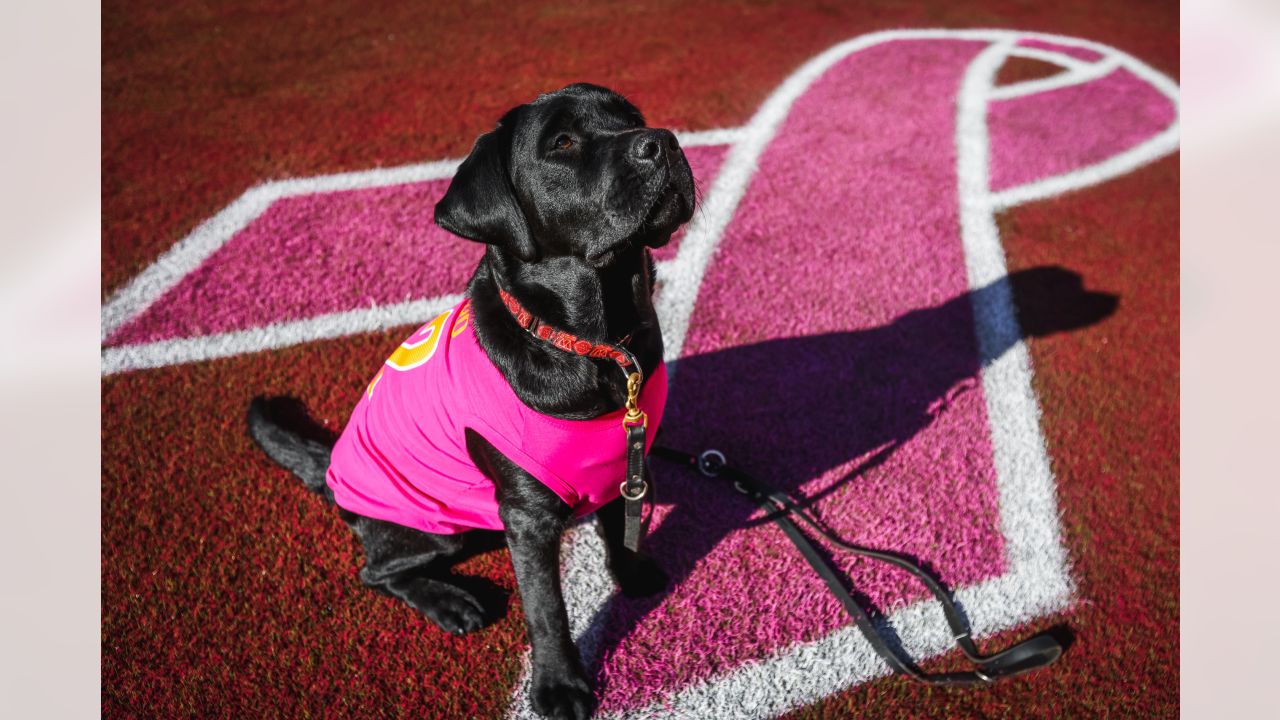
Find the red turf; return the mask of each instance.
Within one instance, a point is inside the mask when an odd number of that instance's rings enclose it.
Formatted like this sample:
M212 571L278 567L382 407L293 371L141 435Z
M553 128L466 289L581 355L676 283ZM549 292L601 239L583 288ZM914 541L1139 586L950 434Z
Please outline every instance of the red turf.
M371 11L367 3L114 6L104 8L104 290L116 288L199 222L256 181L456 156L510 104L574 80L591 79L626 91L656 124L693 129L741 124L776 83L807 58L846 37L890 27L992 26L1065 33L1114 45L1177 77L1177 13L1163 3L1104 3L1094 0L1065 7L1011 2L806 4L628 5L611 8L576 3L454 8L417 5ZM110 377L103 381L103 713L107 716L370 716L496 717L506 710L524 645L519 603L491 629L462 640L445 636L398 605L361 589L354 577L358 552L342 523L255 452L242 431L242 410L255 393L296 393L336 430L377 362L404 332L398 330L208 363ZM1120 310L1100 326L1031 342L1047 437L1082 602L1070 613L1035 624L1068 623L1079 640L1056 669L989 691L929 691L896 679L870 683L793 714L798 717L894 716L1017 717L1171 716L1177 713L1178 159L1168 158L1106 185L1005 213L1000 227L1011 270L1053 263L1081 273L1089 287L1119 294ZM509 559L495 552L463 568L513 590Z

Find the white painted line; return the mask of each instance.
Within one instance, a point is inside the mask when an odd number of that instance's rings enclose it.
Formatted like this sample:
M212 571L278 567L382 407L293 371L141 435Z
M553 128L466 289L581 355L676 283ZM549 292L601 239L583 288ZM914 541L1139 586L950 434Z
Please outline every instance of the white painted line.
M957 173L961 231L980 356L989 360L981 372L999 496L1001 534L1006 538L1006 560L1009 570L1000 580L1017 590L1017 598L1004 598L1000 601L1056 609L1068 605L1074 592L1059 527L1055 485L1040 428L1040 410L1032 384L1030 359L1018 321L990 193L988 112L996 74L1014 45L1007 39L994 43L976 58L967 71L957 99ZM974 605L985 614L998 612L998 607Z
M739 127L737 128L727 128L696 131L675 131L677 138L682 146L689 147L719 145L731 145L741 140L746 128Z
M1179 146L1179 124L1176 120L1170 127L1139 145L1099 163L1064 174L1014 187L995 193L991 197L992 208L997 211L1029 202L1051 197L1100 183L1129 172L1177 150Z
M101 338L104 342L111 333L147 308L161 295L198 267L230 237L245 227L276 199L272 193L257 187L246 192L221 211L200 225L162 255L105 303L102 312Z
M333 192L391 186L423 182L451 177L461 162L462 158L457 158L386 168L380 168L304 178L278 180L266 184L278 198L327 192Z
M102 375L108 375L129 370L142 369L228 357L247 353L280 348L316 340L336 338L364 332L369 332L422 322L450 308L463 298L458 294L321 315L298 321L278 323L244 330L212 335L165 340L148 343L104 348L102 356Z

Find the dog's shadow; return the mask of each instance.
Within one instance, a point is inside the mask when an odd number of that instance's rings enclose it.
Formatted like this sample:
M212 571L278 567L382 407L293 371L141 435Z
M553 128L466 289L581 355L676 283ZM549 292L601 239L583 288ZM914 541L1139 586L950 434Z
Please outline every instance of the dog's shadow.
M1085 290L1080 275L1059 267L1042 267L1016 272L990 285L958 296L940 305L910 312L886 325L865 330L772 340L680 359L677 365L660 443L695 453L710 446L722 450L734 465L795 496L800 485L839 465L862 458L858 466L820 494L796 499L810 505L884 461L934 420L939 405L978 385L981 368L1003 355L1022 337L1039 337L1089 326L1111 315L1119 304L1117 296ZM731 532L751 524L755 506L740 495L673 464L657 461L654 465L660 503L671 504L670 512L645 542L646 551L660 563L675 587ZM601 608L592 625L607 618L599 646L588 649L598 670L619 645L664 599L665 593L644 599L614 599ZM1016 321L1007 311L1012 297L1018 305Z

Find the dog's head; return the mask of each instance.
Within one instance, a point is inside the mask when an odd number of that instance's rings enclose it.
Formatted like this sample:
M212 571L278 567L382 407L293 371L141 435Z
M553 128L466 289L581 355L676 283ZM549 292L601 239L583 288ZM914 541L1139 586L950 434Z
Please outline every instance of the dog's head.
M603 87L577 83L506 112L494 130L481 136L457 171L447 191L435 209L435 224L460 236L501 247L526 263L559 256L575 256L598 268L609 264L629 247L660 247L692 214L695 200L692 173L675 136L667 130L647 128L642 114L622 96Z

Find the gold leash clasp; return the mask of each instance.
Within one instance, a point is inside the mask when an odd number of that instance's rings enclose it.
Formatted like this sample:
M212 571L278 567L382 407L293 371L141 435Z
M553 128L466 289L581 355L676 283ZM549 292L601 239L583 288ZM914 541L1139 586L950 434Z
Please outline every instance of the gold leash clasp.
M647 429L647 415L638 407L638 396L640 391L641 375L634 371L628 376L627 385L626 413L623 419L624 429L638 425L644 425Z

